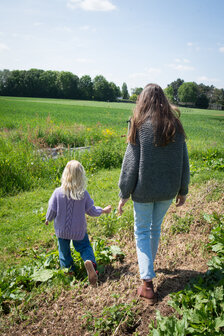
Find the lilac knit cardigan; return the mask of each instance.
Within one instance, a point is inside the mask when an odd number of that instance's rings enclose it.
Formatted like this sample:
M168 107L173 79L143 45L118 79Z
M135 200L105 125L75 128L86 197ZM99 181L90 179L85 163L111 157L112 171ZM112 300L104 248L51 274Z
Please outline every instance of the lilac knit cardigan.
M50 221L54 220L55 235L59 238L74 240L82 240L84 237L87 230L87 225L86 221L85 214L95 217L102 215L102 207L94 207L94 202L87 191L85 191L83 200L77 200L69 199L63 192L61 187L55 189L49 201L48 208L46 216L46 220Z

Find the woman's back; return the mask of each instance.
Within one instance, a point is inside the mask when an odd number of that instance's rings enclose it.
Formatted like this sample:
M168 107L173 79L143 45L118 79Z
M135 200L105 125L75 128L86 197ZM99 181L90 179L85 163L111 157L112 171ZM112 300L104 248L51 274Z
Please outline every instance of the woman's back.
M188 156L185 142L184 133L176 132L172 142L170 142L165 146L156 146L154 140L155 138L153 124L148 120L142 124L136 134L136 145L128 144L123 162L119 185L122 193L124 194L125 198L131 194L134 201L143 203L147 202L160 201L174 198L178 192L186 194L188 190L189 174Z

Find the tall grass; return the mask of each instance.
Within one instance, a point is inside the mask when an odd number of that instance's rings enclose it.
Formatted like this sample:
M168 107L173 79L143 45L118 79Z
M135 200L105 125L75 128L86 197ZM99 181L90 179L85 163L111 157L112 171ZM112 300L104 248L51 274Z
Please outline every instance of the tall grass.
M125 148L125 144L118 141L109 139L103 142L100 142L89 150L81 151L77 150L75 151L67 149L55 159L47 156L42 152L38 152L32 145L24 141L13 145L12 141L0 139L0 144L1 148L0 155L0 178L1 182L0 189L0 197L8 195L13 195L21 191L31 190L39 186L45 186L50 184L56 186L60 183L61 174L66 164L69 160L76 159L80 161L88 172L92 173L102 169L116 168L121 166L123 156Z
M85 102L70 100L13 98L0 97L0 136L0 177L1 181L0 196L11 195L21 191L31 190L38 186L43 186L50 183L58 184L61 173L67 161L75 157L82 162L87 171L94 172L100 169L107 169L120 167L125 149L125 138L127 131L127 125L126 121L129 117L133 108L132 104ZM182 120L188 137L187 141L190 157L192 177L197 181L208 179L212 171L214 178L218 178L224 169L223 120L223 111L217 111L182 109ZM45 148L53 148L60 145L64 147L63 156L59 155L56 160L46 156ZM90 150L83 152L71 151L72 147L92 146Z

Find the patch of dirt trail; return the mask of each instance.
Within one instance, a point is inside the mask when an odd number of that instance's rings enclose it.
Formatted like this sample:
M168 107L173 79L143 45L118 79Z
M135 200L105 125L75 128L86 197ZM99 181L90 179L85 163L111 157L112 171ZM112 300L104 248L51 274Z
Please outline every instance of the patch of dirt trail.
M129 232L126 236L115 238L120 240L120 245L125 255L123 262L118 261L112 265L107 266L102 274L98 285L95 289L89 286L83 287L77 285L69 291L62 291L57 300L43 297L39 304L37 309L27 313L28 319L18 324L8 325L7 331L3 332L2 336L10 335L17 336L39 335L58 336L87 336L94 335L94 332L88 331L84 316L87 312L91 312L95 317L101 317L102 310L106 307L121 303L132 303L136 299L136 325L130 330L119 326L115 332L109 335L148 335L149 330L148 326L151 320L155 319L157 309L163 315L167 316L173 314L173 310L168 304L169 294L183 289L190 279L207 271L207 262L210 257L204 246L207 241L210 228L208 223L203 222L202 213L211 214L215 211L219 213L223 213L223 200L207 202L208 188L212 188L209 184L199 191L192 191L185 206L178 209L172 205L164 221L160 245L155 264L155 269L157 276L154 281L155 286L158 296L158 302L153 306L149 306L145 301L138 298L136 294L137 289L141 282L139 278L137 259L133 234ZM191 214L193 218L189 233L172 234L170 229L174 222L174 215L181 217Z

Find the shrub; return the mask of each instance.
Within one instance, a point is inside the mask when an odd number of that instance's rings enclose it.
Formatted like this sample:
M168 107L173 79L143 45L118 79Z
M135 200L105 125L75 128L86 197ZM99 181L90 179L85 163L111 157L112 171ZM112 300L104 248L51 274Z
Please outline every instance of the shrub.
M14 144L8 140L7 142L0 140L1 149L0 154L0 176L1 182L0 191L0 195L12 195L22 191L28 191L35 187L43 185L50 182L56 181L60 176L65 165L68 160L68 157L60 157L56 160L52 159L47 159L34 150L33 146L25 142L21 142L18 144Z
M94 172L100 169L106 169L117 168L121 166L123 158L124 152L124 147L120 141L116 141L108 140L109 141L102 142L90 149L90 151L76 152L75 158L80 161L88 172Z
M1 181L0 192L0 196L16 194L21 191L27 191L38 186L45 186L50 183L57 187L60 183L60 181L63 170L67 162L75 158L81 162L87 171L91 173L100 169L107 169L120 167L122 162L123 154L122 146L120 141L116 140L113 141L109 139L94 146L90 150L80 151L69 151L71 150L64 151L63 155L58 155L56 159L47 157L47 155L40 152L31 144L25 141L20 141L20 143L14 143L8 139L8 140L0 139L0 177Z

